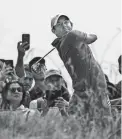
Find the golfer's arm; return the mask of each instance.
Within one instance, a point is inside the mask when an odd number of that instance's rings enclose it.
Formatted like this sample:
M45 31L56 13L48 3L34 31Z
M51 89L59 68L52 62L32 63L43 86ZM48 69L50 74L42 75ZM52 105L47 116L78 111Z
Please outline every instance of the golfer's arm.
M90 44L96 41L97 40L97 36L93 34L87 34L85 39L85 43Z

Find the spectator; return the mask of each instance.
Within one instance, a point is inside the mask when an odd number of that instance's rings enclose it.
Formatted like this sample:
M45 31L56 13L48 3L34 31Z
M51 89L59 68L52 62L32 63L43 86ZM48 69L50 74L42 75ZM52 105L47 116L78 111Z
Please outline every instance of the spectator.
M5 85L7 85L5 84L11 81L11 80L15 80L19 78L15 75L15 72L13 68L14 67L12 67L6 63L6 60L0 60L0 105L2 101L2 97L1 94Z
M29 108L29 105L31 101L30 92L32 86L33 80L33 76L29 69L29 66L28 65L24 65L25 75L25 77L22 77L20 80L21 83L23 84L24 90L26 93L25 98L23 104L24 106Z
M119 97L119 94L117 90L115 85L109 81L108 77L105 73L105 77L107 85L108 92L109 94L108 93L110 100L115 99Z
M4 81L2 80L4 80L3 73L3 69L5 66L5 62L4 64L3 59L0 59L0 94L2 91L2 89L4 85Z
M54 69L47 71L45 77L45 83L47 87L47 90L57 91L57 94L59 90L59 95L61 92L61 95L58 96L62 97L64 97L62 98L69 102L70 98L70 95L68 91L66 86L66 82L64 82L64 80L61 74L58 70L52 70Z
M3 90L2 95L2 99L1 110L5 110L8 111L10 110L14 112L15 111L18 116L16 117L20 116L19 117L23 120L21 121L30 120L35 113L35 111L24 107L23 105L23 101L25 96L25 92L22 84L17 81L13 81L8 83L7 83Z
M67 88L64 87L64 80L60 72L56 70L50 70L46 72L45 77L45 83L47 87L46 93L44 99L40 98L31 102L30 104L30 108L36 109L37 108L41 110L39 111L43 111L43 114L47 114L47 112L55 107L59 109L63 117L64 116L68 116L66 110L67 105L68 107L69 98L70 100L70 95L67 89ZM44 106L46 107L43 107Z
M0 92L2 92L2 88L4 87L5 83L10 81L13 80L18 79L18 77L17 77L13 68L14 67L11 67L7 65L6 66L5 59L4 61L0 61L0 69L1 67L0 74Z
M104 109L105 114L109 115L111 113L110 104L107 93L107 87L104 75L102 69L94 58L92 53L88 44L91 44L97 40L97 36L93 34L87 34L76 30L72 30L73 26L73 24L70 20L66 15L56 15L51 21L51 27L52 31L58 38L53 41L52 44L58 51L60 57L64 63L65 66L72 79L73 84L74 92L72 99L70 102L70 106L69 111L70 113L75 114L76 112L77 104L79 99L84 100L82 99L89 96L85 93L89 90L89 93L91 88L99 100L96 104L99 110ZM85 107L85 104L83 110L85 115L86 113L86 109L89 109L87 112L89 112L90 107Z
M120 113L121 111L121 100L122 102L121 96L122 82L122 80L121 80L115 85L117 90L118 94L116 97L116 100L112 102L114 106L115 105L119 105L117 107ZM120 74L122 74L122 64L121 63L122 59L122 55L120 55L118 59L118 69Z
M3 90L2 95L3 100L2 104L2 108L5 109L15 109L20 106L23 102L25 96L25 92L22 85L17 81L13 81L8 83L7 83ZM11 105L11 104L15 103L15 105Z
M35 85L34 87L30 92L31 100L37 99L38 98L43 97L44 94L46 89L44 82L45 75L46 69L45 63L45 59L40 60L36 65L35 63L42 57L36 57L32 59L29 63L29 68L33 76L35 81Z
M118 66L119 68L118 69L120 74L122 74L122 64L121 63L122 59L122 55L120 55L118 59ZM121 97L121 91L122 85L122 81L119 81L117 85L116 86L117 89L119 93L119 97Z
M121 64L122 59L122 55L120 55L118 59L119 71L121 75L122 73L122 62Z
M3 89L5 85L4 79L5 79L3 75L3 69L5 65L4 60L2 59L0 59L0 106L2 102L2 95L1 94Z
M20 82L23 84L25 92L26 91L30 91L30 90L32 86L33 80L33 76L29 69L29 65L24 65L25 76L20 79Z
M1 73L0 76L0 106L2 102L2 98L1 93L4 86L4 82L2 81L1 80ZM0 59L0 73L3 67L3 60Z

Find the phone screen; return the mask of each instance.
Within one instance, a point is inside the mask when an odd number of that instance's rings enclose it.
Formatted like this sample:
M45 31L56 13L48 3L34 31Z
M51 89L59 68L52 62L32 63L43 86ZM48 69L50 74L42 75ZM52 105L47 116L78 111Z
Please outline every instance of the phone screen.
M22 43L27 42L29 45L30 43L30 34L22 34ZM26 49L27 51L30 47L30 44Z

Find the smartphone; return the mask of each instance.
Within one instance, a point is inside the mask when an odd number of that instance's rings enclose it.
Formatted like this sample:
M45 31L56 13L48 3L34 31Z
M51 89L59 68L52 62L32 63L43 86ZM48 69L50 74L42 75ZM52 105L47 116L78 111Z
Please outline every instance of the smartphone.
M30 34L22 34L22 43L27 42L29 44L30 44L30 38ZM30 45L29 46L24 50L29 50L30 46Z
M46 90L45 97L46 99L52 102L50 105L52 107L56 106L55 105L55 100L59 98L57 97L62 97L62 93L61 90L57 91L57 90L54 91Z
M6 65L6 67L12 67L13 68L14 67L13 62L13 60L4 60Z

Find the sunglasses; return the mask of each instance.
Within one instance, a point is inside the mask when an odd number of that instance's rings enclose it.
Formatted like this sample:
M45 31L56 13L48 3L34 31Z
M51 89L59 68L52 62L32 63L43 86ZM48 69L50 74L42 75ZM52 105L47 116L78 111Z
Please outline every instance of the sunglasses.
M38 64L34 64L31 68L32 70L36 72L44 70L46 70L46 66L44 64L36 63Z
M22 88L20 87L16 88L10 88L10 90L13 94L14 93L17 91L18 92L22 92Z

